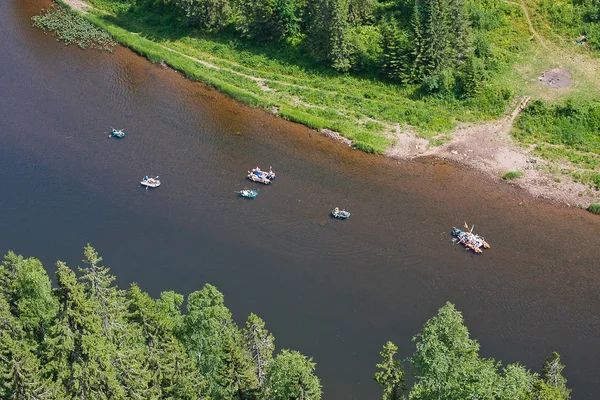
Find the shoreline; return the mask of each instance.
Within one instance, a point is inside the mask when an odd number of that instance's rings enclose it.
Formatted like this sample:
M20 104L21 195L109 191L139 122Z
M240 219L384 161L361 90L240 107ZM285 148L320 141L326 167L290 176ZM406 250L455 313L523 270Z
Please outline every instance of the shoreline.
M382 155L399 160L408 160L427 157L434 157L452 162L458 165L479 171L483 175L499 183L508 184L525 191L535 198L569 206L575 206L586 209L589 204L600 202L600 193L581 183L574 182L569 176L562 177L548 170L559 165L531 155L535 147L524 149L515 142L509 133L515 118L526 105L529 98L525 97L511 114L490 122L474 124L462 124L448 134L452 138L439 146L430 147L431 140L420 137L413 131L401 129L399 125L389 127L387 137L394 142ZM330 129L324 128L312 128L319 133L354 149L353 141ZM85 14L92 6L81 0L57 0L72 9ZM187 55L158 43L154 44L195 62L217 69L224 69L205 61ZM510 171L519 171L523 174L520 178L508 181L503 180L501 175ZM276 108L266 112L287 119ZM121 43L123 47L135 50ZM224 91L215 86L217 91ZM301 121L293 121L305 125Z
M561 177L548 171L549 167L557 165L531 154L535 147L524 149L516 143L509 133L519 110L520 105L511 115L489 123L461 125L452 134L452 139L439 146L429 148L429 141L412 134L402 133L396 144L389 148L385 155L395 159L404 160L432 157L451 161L461 166L476 170L493 181L519 188L537 199L549 201L571 207L587 208L588 204L600 202L600 193L581 183L575 182L568 176ZM522 177L512 180L506 180L501 177L509 171L519 171L523 173Z

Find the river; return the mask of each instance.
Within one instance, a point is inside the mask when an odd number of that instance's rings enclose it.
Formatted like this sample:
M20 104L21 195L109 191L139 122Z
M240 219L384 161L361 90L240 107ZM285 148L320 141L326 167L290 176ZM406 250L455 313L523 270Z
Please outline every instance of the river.
M48 3L40 1L6 0L0 2L0 176L2 180L0 249L41 258L51 274L58 258L76 268L88 241L98 250L123 289L134 281L155 297L164 289L188 294L208 282L218 287L240 325L251 311L262 317L275 336L277 348L294 348L314 358L326 399L375 399L380 390L372 378L382 344L389 339L399 346L399 356L406 357L415 351L411 339L447 300L463 312L472 336L480 342L482 355L508 362L520 361L538 372L545 357L555 350L561 353L574 400L600 398L596 375L600 368L600 217L582 211L536 201L514 187L488 180L477 173L431 158L406 163L355 151L315 132L241 105L167 68L152 64L124 48L117 48L114 54L67 47L31 26L30 18ZM475 224L475 231L484 234L493 247L478 257L451 243L450 230L464 221ZM250 201L236 197L235 190L258 187L244 178L251 167L272 165L279 176L273 186L261 186L259 198ZM160 175L163 185L157 190L142 190L138 181L146 174ZM327 217L335 205L349 208L353 216L344 222ZM125 129L129 136L122 140L106 138L110 125Z

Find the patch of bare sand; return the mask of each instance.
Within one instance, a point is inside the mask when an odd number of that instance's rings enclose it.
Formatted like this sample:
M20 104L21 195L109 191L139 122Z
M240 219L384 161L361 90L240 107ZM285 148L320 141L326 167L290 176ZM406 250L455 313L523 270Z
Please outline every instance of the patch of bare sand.
M84 13L87 13L89 8L91 8L91 6L83 1L81 0L63 0L64 3L68 5L74 10Z
M540 82L552 88L558 89L563 88L570 86L571 82L571 77L569 71L564 69L557 68L553 68L541 74L541 75L538 79Z
M480 171L494 180L501 180L503 175L509 171L521 171L524 175L517 180L505 181L509 184L522 188L537 198L559 202L572 206L579 204L588 204L600 200L600 192L593 191L583 184L572 182L569 178L559 179L546 171L548 164L545 160L535 157L530 154L535 147L524 149L517 145L509 134L514 119L524 105L520 105L511 115L496 121L483 124L459 126L452 134L452 139L441 146L429 148L427 139L419 138L414 132L406 132L398 134L396 144L390 148L386 154L391 157L402 159L409 159L425 156L433 156L449 160Z

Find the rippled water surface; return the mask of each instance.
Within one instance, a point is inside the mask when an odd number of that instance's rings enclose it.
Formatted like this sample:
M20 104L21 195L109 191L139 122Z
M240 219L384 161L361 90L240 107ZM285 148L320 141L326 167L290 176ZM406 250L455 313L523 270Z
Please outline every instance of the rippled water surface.
M187 294L209 281L225 293L226 301L240 324L251 311L263 317L274 334L278 348L292 347L314 357L327 399L375 399L380 393L372 378L380 347L387 339L397 343L403 358L414 350L410 339L447 299L463 311L472 335L482 344L482 354L509 362L519 361L538 371L544 358L555 349L562 354L574 399L600 399L596 376L600 366L600 218L582 211L539 203L508 186L491 182L476 174L439 161L398 162L357 152L301 127L248 108L120 48L113 54L69 48L30 26L30 17L47 4L39 1L7 0L0 2L0 175L2 182L0 201L0 249L40 257L50 269L58 258L74 267L80 262L83 246L90 241L100 252L123 288L135 281L155 296L169 288ZM451 244L450 229L468 220L492 243L492 249L477 257ZM279 177L272 186L258 186L244 179L247 169L273 165ZM146 174L160 175L163 185L158 190L142 190L138 181ZM335 205L348 207L353 215L345 222L327 217ZM236 197L235 190L260 187L260 196L252 202ZM128 136L120 141L106 138L110 125L127 130Z

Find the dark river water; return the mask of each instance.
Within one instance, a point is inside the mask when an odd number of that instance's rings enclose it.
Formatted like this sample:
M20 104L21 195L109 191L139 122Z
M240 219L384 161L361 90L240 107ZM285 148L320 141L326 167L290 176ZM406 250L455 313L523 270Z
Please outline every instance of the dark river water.
M462 310L472 336L481 343L482 355L508 362L520 361L538 372L545 357L555 350L561 352L574 399L600 399L600 218L583 211L537 202L521 192L438 160L400 162L354 151L306 129L243 106L164 67L157 66L121 47L113 55L64 45L31 26L30 18L45 4L40 1L4 0L0 2L0 249L41 258L51 273L58 258L76 268L87 241L97 248L123 288L135 281L154 296L170 288L186 295L209 282L219 287L239 324L253 311L262 317L275 335L277 348L293 348L315 358L326 399L378 399L380 390L372 378L381 345L389 339L399 345L401 358L415 351L410 339L447 300ZM467 220L492 243L492 249L478 257L451 243L450 228ZM237 197L233 191L257 186L244 178L247 170L258 165L265 169L272 164L279 177L273 185L260 188L259 198L249 201ZM158 190L142 190L138 181L146 174L160 175L163 184ZM348 207L354 215L347 221L330 220L328 214L335 205ZM128 136L120 141L106 138L110 125L127 130Z

